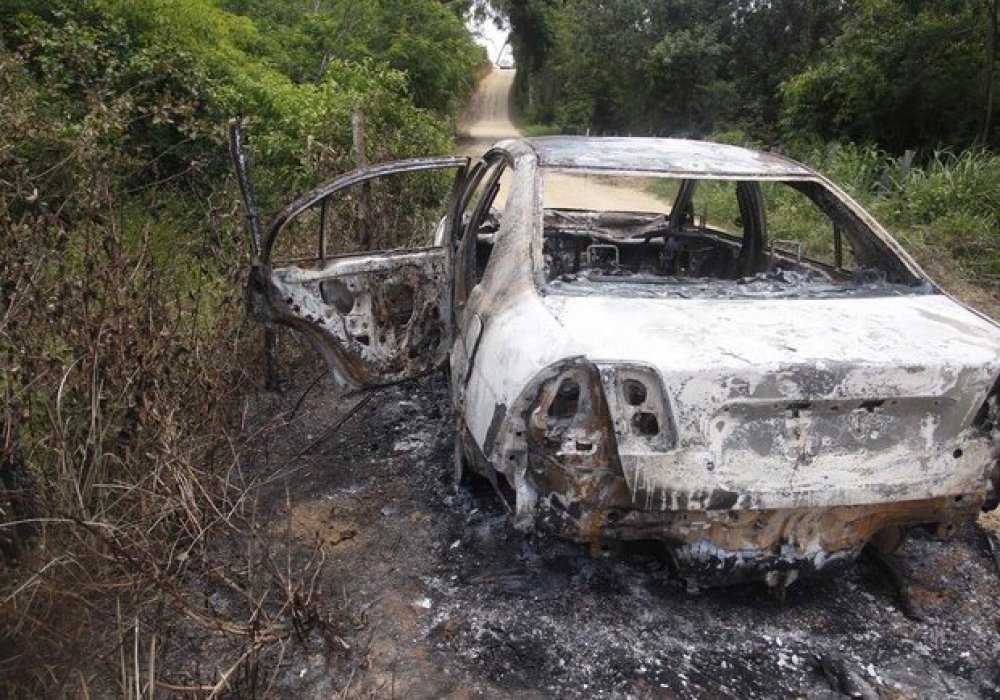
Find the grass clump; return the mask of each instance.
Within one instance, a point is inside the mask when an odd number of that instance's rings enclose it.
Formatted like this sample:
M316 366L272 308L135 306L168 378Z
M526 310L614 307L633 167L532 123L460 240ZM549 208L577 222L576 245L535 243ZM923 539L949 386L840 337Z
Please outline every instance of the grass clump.
M955 290L995 316L1000 312L1000 188L1000 157L985 150L974 149L956 153L937 151L924 161L907 166L902 158L896 158L879 149L840 144L808 148L796 155L846 189L899 239L902 244L947 288Z

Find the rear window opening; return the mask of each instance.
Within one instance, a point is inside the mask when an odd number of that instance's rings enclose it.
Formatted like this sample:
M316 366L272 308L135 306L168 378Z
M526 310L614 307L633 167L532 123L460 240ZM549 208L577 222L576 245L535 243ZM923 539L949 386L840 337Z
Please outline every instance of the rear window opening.
M544 282L549 292L571 294L607 294L631 296L726 297L836 296L909 294L931 292L930 285L915 275L847 204L818 180L727 180L635 177L577 174L563 172L544 178L543 215ZM640 212L615 210L619 204L647 209ZM560 206L587 201L587 210Z

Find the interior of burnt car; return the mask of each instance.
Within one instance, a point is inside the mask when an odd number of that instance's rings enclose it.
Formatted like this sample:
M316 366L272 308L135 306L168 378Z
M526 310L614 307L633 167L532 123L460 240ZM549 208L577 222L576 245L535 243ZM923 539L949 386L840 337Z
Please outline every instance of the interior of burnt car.
M545 201L543 220L543 253L546 283L564 284L604 282L659 283L722 280L735 282L753 280L806 282L845 290L886 286L919 287L922 283L855 213L820 182L809 180L765 181L758 180L662 179L649 188L671 204L668 213L601 211L598 199L593 210L568 209ZM502 213L489 207L497 193L488 186L464 223L476 234L476 277L482 276ZM609 181L626 188L624 181L634 179L597 177L606 191ZM586 176L580 176L581 187L586 187Z
M742 280L794 275L829 285L914 284L917 280L870 230L818 182L803 180L780 181L684 179L677 182L669 214L570 211L552 208L544 211L544 252L547 281L572 282L582 277L591 282L603 280L656 283L671 280Z

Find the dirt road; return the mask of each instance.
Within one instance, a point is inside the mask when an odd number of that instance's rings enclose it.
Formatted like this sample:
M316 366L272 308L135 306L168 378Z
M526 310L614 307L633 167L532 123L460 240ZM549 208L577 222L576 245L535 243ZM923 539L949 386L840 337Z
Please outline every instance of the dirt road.
M515 70L497 70L491 72L481 83L463 114L458 130L460 152L472 156L479 156L494 142L506 138L519 137L520 133L511 120L509 108L510 95L513 85Z
M981 533L971 526L950 541L919 531L895 556L914 609L905 615L894 588L878 568L863 560L839 575L798 582L781 601L760 584L693 593L671 575L659 552L635 551L597 560L578 547L549 537L518 534L492 492L452 482L453 420L445 379L441 375L380 391L334 434L317 441L353 404L337 400L325 379L297 405L319 362L296 370L294 388L282 397L262 395L247 416L247 431L260 431L257 474L274 485L257 510L270 515L269 532L323 553L326 563L315 583L319 604L299 643L288 648L273 692L274 697L526 698L863 697L997 697L1000 693L1000 602L997 571ZM465 128L477 140L512 133L504 95L513 73L499 71L489 78L471 111L485 116Z
M544 199L546 206L571 209L583 209L594 208L607 210L669 212L668 203L653 196L643 189L642 184L623 180L614 181L604 177L600 178L573 176L560 173L549 173L543 183ZM495 70L485 78L464 114L459 131L459 153L473 157L481 155L493 143L501 139L521 136L510 116L510 93L515 73L511 70ZM505 194L501 188L501 197Z

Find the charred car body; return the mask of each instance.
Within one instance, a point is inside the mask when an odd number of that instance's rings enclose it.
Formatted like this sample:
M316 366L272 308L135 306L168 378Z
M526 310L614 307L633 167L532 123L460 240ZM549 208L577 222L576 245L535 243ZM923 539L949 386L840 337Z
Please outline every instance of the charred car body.
M934 524L944 531L998 504L1000 327L941 292L876 221L826 178L784 157L723 145L667 139L551 138L501 141L474 164L462 158L428 159L378 166L344 176L296 200L280 214L266 237L260 232L249 288L251 309L264 323L289 325L311 338L345 393L397 382L448 364L458 425L455 467L484 475L507 500L519 529L542 527L599 547L621 540L661 540L686 576L707 585L755 577L783 586L803 574L852 560L870 540L891 548L910 524ZM291 223L369 178L435 169L455 170L452 194L430 242L417 249L327 257L325 213L319 214L320 253L307 260L275 264L270 249Z

